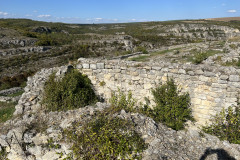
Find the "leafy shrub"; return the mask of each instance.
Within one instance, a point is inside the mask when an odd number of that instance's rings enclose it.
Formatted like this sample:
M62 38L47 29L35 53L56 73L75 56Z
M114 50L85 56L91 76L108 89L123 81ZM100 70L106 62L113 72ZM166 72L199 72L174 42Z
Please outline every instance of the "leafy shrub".
M2 150L0 152L0 160L9 160L7 157L8 152L7 154L6 149L5 147L2 147ZM0 145L0 147L1 147L1 146Z
M137 100L133 99L131 91L130 93L129 91L127 95L119 89L118 88L118 92L113 92L111 96L110 102L113 107L112 108L116 111L114 112L121 111L123 109L127 111L133 111L134 109L135 103L136 105L136 101Z
M208 50L208 51L201 53L196 53L193 58L193 62L194 64L198 64L202 63L202 61L206 60L208 57L213 55L217 53L219 53L219 51L213 50Z
M226 111L224 109L219 113L212 118L211 121L212 124L208 126L203 127L203 131L210 134L214 135L218 137L222 140L227 140L232 143L240 144L240 109L239 105L233 109L233 107L229 107Z
M194 64L200 64L200 63L208 58L208 54L205 52L203 53L197 53L194 57L194 61L193 59Z
M234 50L238 48L238 46L234 44L230 44L229 47Z
M136 52L142 52L144 54L148 54L148 52L145 47L139 46L136 48Z
M80 122L74 126L75 129L70 130L66 130L65 133L68 139L73 145L72 147L73 153L77 159L98 159L102 160L109 159L142 159L140 154L146 147L144 141L137 133L134 129L133 124L126 120L115 117L101 113L94 118L90 122L82 124ZM80 128L79 130L79 126L83 126Z
M97 98L92 88L91 87L91 82L86 75L82 75L80 72L73 70L68 73L60 80L56 80L56 78L55 74L50 75L50 76L44 87L45 91L43 100L43 104L45 104L48 110L53 111L67 110L77 108L83 107L89 104L96 102Z
M166 84L164 84L152 90L152 94L153 94L156 105L153 109L151 109L145 106L144 110L142 111L151 117L155 120L155 121L164 123L165 124L169 127L173 128L171 129L179 130L184 128L184 123L188 120L194 120L191 114L190 103L190 98L188 93L186 93L179 95L180 91L177 90L177 86L174 83L173 79L166 81Z

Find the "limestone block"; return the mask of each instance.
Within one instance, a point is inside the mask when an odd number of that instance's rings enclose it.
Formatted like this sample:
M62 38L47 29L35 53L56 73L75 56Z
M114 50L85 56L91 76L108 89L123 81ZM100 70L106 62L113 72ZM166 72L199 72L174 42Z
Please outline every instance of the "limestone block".
M178 73L182 74L186 74L186 71L183 69L179 69Z
M82 69L83 65L82 67L82 64L77 64L76 67L76 69Z
M196 69L195 74L200 75L202 75L204 72L201 70L197 70Z
M90 65L85 63L83 65L82 63L82 68L85 69L89 69L90 67Z
M95 64L90 64L90 69L97 69L97 65Z
M167 72L170 70L167 68L162 68L161 71L166 73Z
M221 75L220 78L222 80L227 80L228 79L228 75Z
M155 66L153 66L152 69L155 70L161 70L161 67Z
M212 77L216 76L216 74L212 72L206 72L208 71L204 72L204 75L208 77Z
M199 75L199 80L205 82L206 82L210 79L209 78L201 75L200 77Z
M140 74L137 72L130 72L130 75L134 76L138 76Z
M153 87L152 84L148 83L146 84L144 84L144 89L147 89L148 90L152 88Z
M112 77L112 75L110 74L105 74L104 76L104 80L110 80Z
M205 106L205 108L208 108L212 106L212 102L211 101L203 100L202 103L203 106Z
M234 82L239 82L239 75L230 75L229 77L229 81Z
M191 101L191 103L195 104L199 104L200 105L202 100L197 98L192 98Z
M140 77L138 76L133 76L132 79L134 81L139 81L140 79Z
M187 73L192 76L194 75L194 72L192 71L188 71Z

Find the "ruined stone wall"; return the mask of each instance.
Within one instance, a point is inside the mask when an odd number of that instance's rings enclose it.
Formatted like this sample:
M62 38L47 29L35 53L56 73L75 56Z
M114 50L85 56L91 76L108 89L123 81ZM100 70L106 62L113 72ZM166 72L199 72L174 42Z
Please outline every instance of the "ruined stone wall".
M153 88L161 82L166 82L167 77L172 78L183 92L189 92L191 99L191 105L193 110L193 114L199 124L204 124L213 115L222 110L222 108L226 108L232 105L236 105L238 94L240 87L239 80L240 82L239 76L240 70L232 67L211 66L186 64L174 64L161 62L157 63L150 63L152 62L145 63L125 61L115 60L80 59L76 67L81 72L87 75L91 80L97 93L107 99L109 99L112 91L117 91L119 87L123 92L132 91L134 97L140 102L145 103L144 96L152 100L151 88Z

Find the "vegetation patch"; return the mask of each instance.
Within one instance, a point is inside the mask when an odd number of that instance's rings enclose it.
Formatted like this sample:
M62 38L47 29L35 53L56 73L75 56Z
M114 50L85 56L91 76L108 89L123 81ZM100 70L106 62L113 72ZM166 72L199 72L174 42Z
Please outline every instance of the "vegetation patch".
M93 91L91 82L86 75L82 75L79 71L73 70L68 73L61 79L58 79L55 74L50 75L50 76L44 87L45 93L44 91L43 103L49 111L64 111L77 108L83 107L87 105L91 104L97 101L97 97Z
M140 56L129 59L132 61L136 61L141 62L147 61L150 56L147 56L143 55L145 56Z
M240 109L239 105L236 107L229 107L226 111L224 108L221 112L214 116L213 117L211 120L211 125L210 125L203 127L203 131L205 132L216 136L222 140L227 140L231 143L233 143L240 144Z
M194 121L194 120L191 113L192 113L190 106L190 98L188 93L179 93L182 92L178 90L177 87L174 82L172 78L166 82L166 84L161 85L154 89L152 91L156 105L153 109L149 108L146 104L142 110L141 108L141 112L153 118L156 122L160 122L175 130L179 130L184 129L184 124L189 120Z
M131 108L135 105L135 101L132 97L131 91L127 95L122 92L119 89L118 92L112 94L111 102L111 106L103 111L96 114L93 119L88 122L79 122L74 124L73 128L65 131L65 134L68 140L73 144L72 146L73 154L79 159L103 159L101 160L110 159L141 159L141 152L148 147L140 136L134 129L134 125L127 120L122 119L113 115L123 109L127 111L133 110Z
M203 63L201 62L207 59L207 58L214 55L218 53L221 53L221 51L213 50L209 50L205 52L192 53L195 55L192 57L187 58L195 64L198 64Z
M136 52L142 52L144 54L148 54L148 52L146 48L141 46L139 46L136 48Z
M16 103L13 103L9 102L9 103L4 102L0 102L0 123L5 122L13 117L13 114L15 110L15 107Z
M2 149L0 152L0 160L9 160L7 157L7 155L6 148L4 147L0 148Z
M79 123L73 126L76 129L65 131L67 137L73 145L72 148L74 155L79 159L103 159L101 160L110 159L142 159L140 154L146 147L146 146L143 140L134 130L134 126L129 121L125 120L115 117L107 116L105 114L101 114L89 122L84 124ZM80 129L79 126L83 126Z

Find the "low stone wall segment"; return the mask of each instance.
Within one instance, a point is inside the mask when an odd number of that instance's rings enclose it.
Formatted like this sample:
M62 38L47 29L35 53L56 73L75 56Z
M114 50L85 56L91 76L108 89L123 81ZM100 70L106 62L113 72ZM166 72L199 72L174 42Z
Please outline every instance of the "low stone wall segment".
M191 99L191 104L193 111L193 115L199 124L203 125L214 115L222 110L222 108L226 108L233 105L237 105L237 100L240 87L240 78L239 76L240 70L233 67L227 67L212 65L204 65L182 64L160 62L156 63L148 62L143 63L141 62L124 61L120 60L110 60L86 59L80 58L76 66L77 69L88 76L92 82L96 92L107 100L111 97L112 91L117 91L119 89L124 92L132 91L133 96L139 102L145 103L145 97L150 99L152 105L154 104L152 100L153 98L150 90L162 82L166 82L168 78L173 78L179 88L183 92L189 92Z

